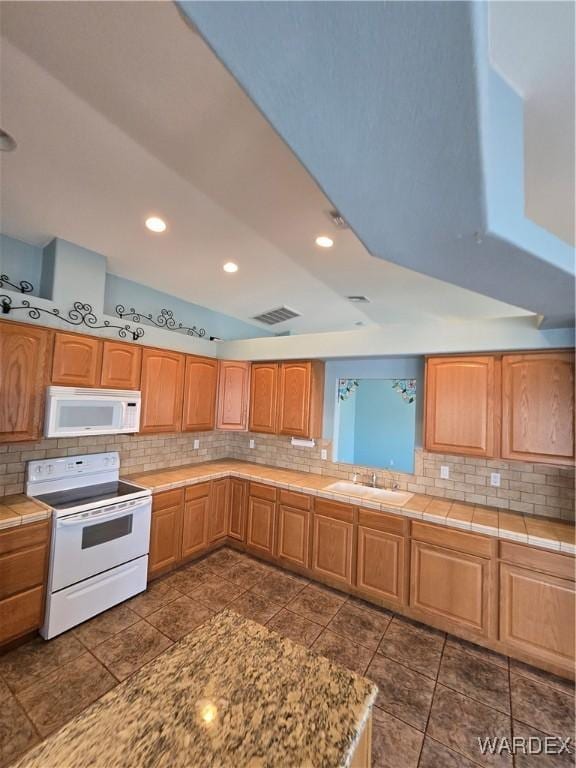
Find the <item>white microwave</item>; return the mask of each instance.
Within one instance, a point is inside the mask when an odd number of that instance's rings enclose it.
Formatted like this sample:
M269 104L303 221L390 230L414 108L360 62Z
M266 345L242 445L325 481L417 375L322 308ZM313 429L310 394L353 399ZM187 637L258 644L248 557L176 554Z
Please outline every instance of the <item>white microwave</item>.
M44 433L46 437L70 437L130 433L138 432L140 423L141 395L139 391L58 387L47 387L47 394L45 414L45 428Z

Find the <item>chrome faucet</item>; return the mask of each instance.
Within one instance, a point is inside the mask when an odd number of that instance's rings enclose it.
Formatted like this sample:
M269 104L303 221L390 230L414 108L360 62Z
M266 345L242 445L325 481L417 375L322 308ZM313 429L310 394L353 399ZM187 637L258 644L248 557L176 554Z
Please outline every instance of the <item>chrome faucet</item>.
M371 476L371 484L373 488L376 488L377 486L377 476L376 472L373 472Z

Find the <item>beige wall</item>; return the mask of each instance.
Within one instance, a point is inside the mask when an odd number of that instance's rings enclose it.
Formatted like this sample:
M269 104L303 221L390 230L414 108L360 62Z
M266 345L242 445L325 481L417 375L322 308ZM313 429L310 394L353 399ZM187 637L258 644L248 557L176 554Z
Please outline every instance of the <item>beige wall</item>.
M138 472L229 457L348 479L356 472L366 476L372 472L368 468L322 461L320 451L325 447L331 456L330 441L319 441L313 450L291 447L290 438L257 434L216 432L147 436L128 436L55 439L46 439L32 443L0 444L0 496L21 493L24 487L25 463L30 460L116 450L120 452L122 473ZM383 470L377 471L379 485L389 485L393 477L403 489L436 496L544 516L574 519L574 468L498 460L488 460L433 454L417 449L414 474L391 473ZM490 487L490 474L493 470L501 473L501 488ZM440 464L449 465L450 480L440 480ZM193 439L200 439L200 449L193 450ZM255 439L255 449L249 449L249 438Z

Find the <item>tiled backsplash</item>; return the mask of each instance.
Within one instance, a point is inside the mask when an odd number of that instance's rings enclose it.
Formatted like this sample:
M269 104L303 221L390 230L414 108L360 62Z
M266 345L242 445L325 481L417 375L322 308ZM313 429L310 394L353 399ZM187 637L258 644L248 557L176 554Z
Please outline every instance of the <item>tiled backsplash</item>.
M116 450L120 452L122 471L133 473L229 457L347 479L357 473L365 477L374 470L321 459L321 450L326 449L331 456L331 442L319 440L314 449L293 447L288 437L270 435L213 431L187 434L50 439L29 443L0 444L0 496L23 492L25 464L29 460ZM574 469L570 467L433 454L416 449L414 474L393 473L383 470L376 470L379 485L389 485L393 479L405 490L526 513L574 520ZM493 471L501 475L501 484L498 488L490 486L490 475ZM440 465L449 466L449 480L440 479ZM194 439L200 439L200 449L193 450ZM255 449L248 448L250 438L255 439Z
M574 520L574 467L562 466L433 454L417 449L415 455L414 475L376 469L378 485L389 487L392 480L397 481L401 489L461 501L549 517L557 517ZM331 456L331 442L318 440L315 449L292 448L290 438L257 434L235 433L228 436L229 457L332 476L342 479L351 479L357 472L365 482L374 470L364 467L335 463L321 459L321 450L326 449ZM501 484L499 488L490 486L490 474L497 471L501 477ZM449 480L440 479L440 465L449 466ZM249 449L249 438L255 439L255 449Z
M228 455L228 437L226 432L210 432L141 436L120 435L116 436L101 436L81 438L49 439L26 443L0 444L0 496L23 492L25 477L25 466L27 461L48 458L112 451L118 451L120 455L121 469L123 473L142 472L174 466L223 458ZM200 440L200 448L196 450L193 447L195 438Z

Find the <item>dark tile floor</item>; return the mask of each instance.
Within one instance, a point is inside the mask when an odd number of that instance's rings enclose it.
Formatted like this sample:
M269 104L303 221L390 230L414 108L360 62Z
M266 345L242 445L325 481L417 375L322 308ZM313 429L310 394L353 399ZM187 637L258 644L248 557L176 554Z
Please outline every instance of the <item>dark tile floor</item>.
M380 686L374 713L373 768L472 768L477 765L528 768L567 768L574 765L574 755L494 757L480 755L478 736L573 736L574 730L574 688L567 682L347 596L224 548L154 583L146 592L47 643L38 638L0 657L0 768L4 768L35 743L48 736L112 688L226 606L374 680Z

